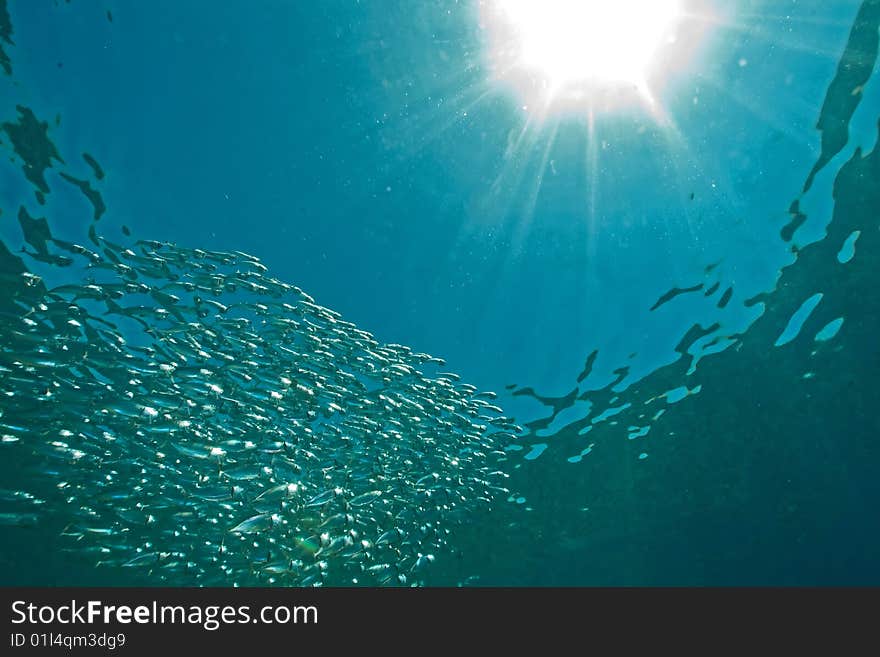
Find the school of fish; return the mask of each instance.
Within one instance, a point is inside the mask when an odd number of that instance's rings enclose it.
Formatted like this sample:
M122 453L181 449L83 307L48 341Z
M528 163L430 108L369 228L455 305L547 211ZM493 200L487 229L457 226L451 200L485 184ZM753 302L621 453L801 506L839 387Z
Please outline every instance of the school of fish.
M31 487L0 490L5 509L0 525L26 525L63 520L60 545L101 567L142 569L150 581L194 585L419 585L438 561L455 558L454 529L507 499L504 449L522 429L494 403L495 397L440 371L444 361L396 344L385 344L315 301L301 289L272 277L259 259L240 252L215 252L150 241L112 242L90 228L88 247L53 238L46 222L19 215L28 249L22 259L2 247L0 313L0 455ZM48 279L79 270L53 286ZM33 264L56 274L39 276Z

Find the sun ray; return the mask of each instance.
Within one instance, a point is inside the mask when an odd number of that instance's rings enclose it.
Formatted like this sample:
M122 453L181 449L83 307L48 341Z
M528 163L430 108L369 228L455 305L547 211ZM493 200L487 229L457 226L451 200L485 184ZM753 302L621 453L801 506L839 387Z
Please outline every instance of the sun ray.
M718 27L730 31L735 31L751 39L756 39L773 46L799 53L825 58L836 63L841 55L836 49L822 48L816 42L800 43L784 37L777 31L770 31L762 27L757 23L747 23L743 21L726 20L718 23Z
M530 228L546 172L551 152L554 145L560 122L554 121L545 140L543 152L539 161L537 172L529 190L528 195L521 209L512 241L512 252L517 254L525 242Z
M407 105L398 109L398 120L389 123L390 129L383 134L383 144L401 161L410 161L454 127L464 120L496 92L487 80L473 80L466 84L456 85L450 82L430 94L431 99L443 99L438 103L428 103L423 100L420 104Z
M793 142L815 151L815 157L820 153L814 141L808 133L797 131L792 125L813 125L818 114L820 108L807 106L805 102L803 108L804 114L795 120L791 112L787 112L787 121L773 116L772 112L768 111L768 105L759 103L752 99L734 90L731 85L719 82L713 76L707 75L699 78L701 82L707 83L711 88L728 98L759 120L779 133L784 135Z
M589 261L593 263L596 247L596 211L598 187L598 176L599 172L598 163L598 152L596 136L594 111L590 108L587 113L587 129L586 162L588 221L588 241L587 239Z
M523 216L534 210L534 206L527 211L528 200L523 201L523 190L531 188L535 181L530 175L534 167L535 153L539 152L541 139L546 137L545 129L541 128L533 115L528 114L517 135L511 139L496 177L481 203L483 220L501 224L508 221L522 221Z
M777 15L765 13L748 13L740 11L736 13L742 21L748 22L751 21L764 23L764 24L776 22L781 23L794 23L812 25L827 27L848 28L852 26L852 19L831 19L826 17L804 16L793 14L786 15L782 14ZM858 6L856 2L853 11Z

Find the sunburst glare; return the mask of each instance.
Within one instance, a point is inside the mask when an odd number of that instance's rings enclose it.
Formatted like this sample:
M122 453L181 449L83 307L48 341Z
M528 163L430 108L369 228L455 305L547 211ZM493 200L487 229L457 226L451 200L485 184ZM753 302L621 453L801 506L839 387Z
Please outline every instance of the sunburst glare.
M484 0L481 4L481 23L486 33L489 66L496 81L509 85L519 94L524 106L555 110L614 108L636 101L656 112L653 85L661 82L664 74L681 63L692 43L680 43L680 28L687 15L682 0ZM694 35L689 33L687 41L693 41Z

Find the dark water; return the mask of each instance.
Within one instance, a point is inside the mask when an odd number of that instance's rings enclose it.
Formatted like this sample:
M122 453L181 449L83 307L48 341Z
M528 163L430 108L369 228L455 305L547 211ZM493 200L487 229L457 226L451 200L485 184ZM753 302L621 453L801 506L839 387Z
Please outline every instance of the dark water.
M210 219L176 214L172 203L164 214L200 226L188 243L162 245L137 240L168 239L168 224L139 219L92 153L133 137L98 133L89 147L65 134L65 119L29 106L37 80L17 79L17 60L30 51L17 37L16 3L0 3L0 63L11 81L1 140L11 159L3 185L2 408L2 583L63 584L192 583L367 584L657 585L754 584L880 584L878 503L878 317L877 271L880 162L875 132L865 144L855 123L878 120L877 104L868 105L877 57L880 2L865 0L840 28L846 36L824 95L814 99L816 153L794 172L803 188L778 202L774 217L751 213L748 222L775 223L769 240L787 260L763 292L714 257L699 261L701 275L670 273L643 324L622 323L617 340L561 363L552 332L534 341L532 327L571 320L528 310L528 293L570 295L563 278L547 277L519 297L497 342L519 344L524 356L489 374L476 373L459 357L464 380L438 384L444 370L402 348L365 345L353 324L333 335L334 314L325 314L275 275L276 258L267 273L208 232ZM650 317L671 311L684 330L675 335L671 360L658 348L650 368L636 358L609 366L603 353L651 351ZM293 383L339 385L340 392L291 391L272 408L258 377L296 372ZM526 366L537 353L566 381L547 393ZM717 310L738 309L750 320L736 322L681 304L700 298ZM258 495L295 480L309 495L282 494L264 509ZM470 376L498 392L498 400L481 399L465 382ZM338 277L350 288L374 289L362 273ZM268 325L285 318L311 320L280 332ZM192 335L211 355L168 339ZM195 290L163 287L199 282L204 274L216 282ZM828 222L812 241L802 234L812 221ZM173 454L178 466L166 471L156 451ZM373 327L357 321L359 328L394 336L393 325ZM249 333L231 321L235 312L253 322ZM606 289L604 305L612 316L616 289ZM329 545L347 536L370 547ZM396 394L421 404L406 413ZM254 531L229 531L254 516ZM501 375L519 371L514 384L498 385ZM102 444L97 424L118 436ZM193 425L161 428L186 416ZM188 175L169 158L170 175ZM773 176L756 160L756 178ZM218 406L203 413L185 401ZM415 368L397 376L388 364ZM87 20L114 21L92 10ZM327 501L308 499L338 488ZM250 281L273 289L243 290ZM288 294L296 312L280 308ZM429 185L415 170L412 185ZM645 277L643 296L656 292ZM327 410L333 399L347 412ZM220 380L223 394L205 387ZM175 289L179 302L160 296ZM171 377L159 366L180 367ZM89 297L86 284L103 290Z

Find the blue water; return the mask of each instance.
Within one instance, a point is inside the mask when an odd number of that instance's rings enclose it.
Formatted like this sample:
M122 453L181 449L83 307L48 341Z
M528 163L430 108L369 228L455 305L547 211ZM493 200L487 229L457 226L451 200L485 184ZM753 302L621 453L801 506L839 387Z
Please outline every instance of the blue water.
M640 109L598 114L591 125L576 113L533 122L514 93L489 85L477 2L222 2L10 1L12 74L0 78L0 121L17 121L16 104L33 109L64 160L46 174L52 191L41 206L15 158L0 165L0 239L15 253L23 242L15 216L23 203L34 217L48 215L54 237L82 243L93 218L89 201L56 172L91 179L109 209L99 222L102 233L116 239L123 227L137 237L257 256L271 271L383 341L441 356L463 380L499 393L498 404L526 429L508 454L512 497L458 538L463 581L481 584L878 584L877 436L877 164L846 178L844 167L875 149L880 96L874 72L851 116L824 114L847 125L845 143L819 171L806 193L804 183L823 151L818 122L827 97L846 97L833 83L859 11L876 36L878 3L765 0L691 3L726 17L709 28L698 56L669 78L656 99L671 121L662 125ZM5 582L124 582L128 574L31 562L18 550L40 526L15 529L3 566ZM107 175L97 182L80 153L93 155ZM870 60L870 35L855 45L861 60ZM697 287L661 302L666 291ZM40 536L48 551L61 539Z

